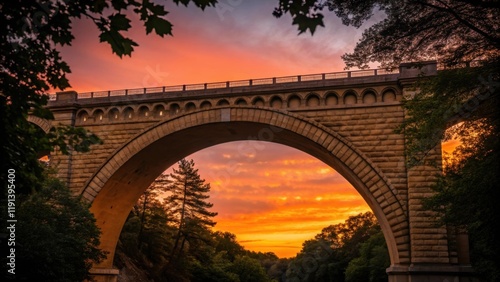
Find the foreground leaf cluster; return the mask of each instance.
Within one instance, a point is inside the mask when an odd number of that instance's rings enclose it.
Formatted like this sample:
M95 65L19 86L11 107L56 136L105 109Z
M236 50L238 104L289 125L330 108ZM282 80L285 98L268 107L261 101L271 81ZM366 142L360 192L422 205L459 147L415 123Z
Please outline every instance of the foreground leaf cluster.
M88 209L88 204L72 196L70 191L59 180L47 177L39 191L33 193L21 201L16 201L15 245L10 247L15 248L15 274L9 274L6 269L8 260L4 255L2 259L2 271L5 281L59 281L64 282L89 280L89 271L93 265L103 260L106 255L99 248L100 231L95 224L95 219ZM2 200L2 223L6 222L6 205ZM8 243L1 239L2 249L6 247Z

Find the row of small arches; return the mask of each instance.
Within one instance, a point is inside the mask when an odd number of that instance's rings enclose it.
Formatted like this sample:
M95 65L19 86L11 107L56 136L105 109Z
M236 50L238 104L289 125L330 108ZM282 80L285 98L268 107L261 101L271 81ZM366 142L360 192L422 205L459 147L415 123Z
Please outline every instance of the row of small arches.
M175 102L169 104L168 106L164 104L142 105L138 106L115 107L108 109L95 109L89 113L87 110L80 110L77 115L78 121L82 123L86 123L90 120L97 122L108 120L112 121L127 120L138 118L160 118L174 115L183 111L187 112L199 109L205 109L213 107L213 102L215 102L215 106L228 106L232 104L240 106L251 105L261 107L284 108L297 109L303 107L332 106L340 105L371 104L378 102L389 102L396 101L396 92L392 89L386 89L379 97L374 90L366 90L360 95L353 91L347 91L341 96L334 92L327 92L323 97L315 93L310 93L304 97L298 94L290 94L285 97L282 95L274 95L268 98L258 96L253 98L221 99L216 101L209 101L207 100L196 103L191 101L183 104Z

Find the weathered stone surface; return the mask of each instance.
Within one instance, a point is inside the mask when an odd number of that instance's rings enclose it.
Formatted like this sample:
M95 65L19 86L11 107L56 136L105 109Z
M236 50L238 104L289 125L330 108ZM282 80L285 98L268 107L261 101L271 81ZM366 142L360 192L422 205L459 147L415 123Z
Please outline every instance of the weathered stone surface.
M436 214L422 209L422 199L433 194L430 186L438 170L434 167L418 167L407 171L404 154L404 136L393 131L406 117L400 102L404 91L397 74L386 75L327 80L156 93L138 95L80 99L77 93L64 93L49 105L55 116L55 122L84 127L99 136L105 143L92 147L90 153L63 156L55 151L52 159L59 169L58 176L67 181L72 191L88 200L102 230L102 247L111 254L97 269L108 269L112 267L114 249L122 226L130 209L142 192L160 172L179 159L195 151L224 142L249 139L276 142L300 149L320 159L341 173L363 196L376 215L384 231L392 262L389 272L391 281L413 281L415 270L410 271L411 266L418 263L432 265L450 265L458 261L456 247L451 248L446 227L436 227ZM405 86L413 77L414 70L404 65ZM345 104L345 96L354 94L356 103L351 105ZM41 120L32 118L32 122L44 128L49 126ZM431 158L440 158L439 148ZM432 66L426 66L426 71L432 71Z

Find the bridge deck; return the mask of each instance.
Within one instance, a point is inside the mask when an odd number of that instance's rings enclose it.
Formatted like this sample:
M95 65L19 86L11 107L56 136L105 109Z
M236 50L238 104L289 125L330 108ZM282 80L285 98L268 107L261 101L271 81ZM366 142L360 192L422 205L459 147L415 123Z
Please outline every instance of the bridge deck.
M77 94L77 99L80 103L89 104L99 101L108 100L113 100L113 97L118 97L129 96L127 100L154 100L158 98L163 98L167 95L172 98L189 97L197 96L201 94L205 95L232 94L243 94L247 92L261 92L281 90L295 90L316 87L325 87L355 84L360 84L375 83L385 81L394 81L398 79L399 70L389 71L385 69L370 69L368 70L362 70L339 72L313 74L290 76L252 79L221 82L204 83L177 85L156 87L127 89L84 92ZM50 94L50 101L56 101L58 95Z

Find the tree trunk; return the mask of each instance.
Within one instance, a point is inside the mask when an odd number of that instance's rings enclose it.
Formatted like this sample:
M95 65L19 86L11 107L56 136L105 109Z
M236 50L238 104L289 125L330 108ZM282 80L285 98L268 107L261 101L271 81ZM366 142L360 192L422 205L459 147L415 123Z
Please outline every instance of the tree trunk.
M138 235L138 248L140 249L142 245L142 239L144 226L145 216L145 209L146 211L148 196L146 191L144 194L144 199L143 208L141 216L140 225L140 229Z
M182 253L184 246L187 236L184 236L179 250L177 256L177 260L179 259Z
M178 246L180 238L182 234L182 227L184 223L185 214L185 210L187 194L187 178L186 176L184 183L183 199L181 212L181 216L179 224L178 232L177 233L176 240L171 253L171 257L173 257ZM184 244L184 239L183 242Z

